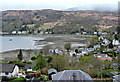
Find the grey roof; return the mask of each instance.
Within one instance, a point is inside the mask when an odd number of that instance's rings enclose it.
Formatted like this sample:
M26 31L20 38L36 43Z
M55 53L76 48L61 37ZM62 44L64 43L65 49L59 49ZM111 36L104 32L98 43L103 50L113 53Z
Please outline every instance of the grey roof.
M115 75L114 77L113 75L114 80L116 80L116 82L120 82L120 75Z
M32 64L26 64L24 68L24 69L28 69L31 68Z
M11 73L13 70L15 66L15 64L0 64L0 69L1 67L0 72L0 73L7 72Z
M48 70L48 74L52 73L53 72L57 73L57 70L52 68Z
M20 67L20 69L30 69L32 66L32 64L25 64L25 66L24 67Z
M58 80L56 81L61 80L91 80L93 79L89 76L90 75L80 70L65 70L56 74L52 75L52 80Z

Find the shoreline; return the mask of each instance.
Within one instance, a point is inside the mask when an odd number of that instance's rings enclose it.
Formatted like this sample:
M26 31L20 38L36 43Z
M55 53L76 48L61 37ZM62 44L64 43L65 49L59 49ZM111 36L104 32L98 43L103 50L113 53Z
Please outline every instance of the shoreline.
M44 38L44 40L39 40L38 38L35 42L36 47L37 46L44 45L44 46L40 46L43 47L41 48L40 49L34 48L36 49L28 49L30 48L26 49L22 49L22 50L25 55L23 56L28 57L29 57L29 53L31 55L33 55L39 51L44 47L45 46L48 45L51 45L51 48L58 48L62 49L60 48L64 49L64 44L68 43L69 42L73 44L74 45L72 46L77 48L77 46L81 46L81 44L86 44L87 45L89 41L87 40L91 38L91 36L86 36L88 35L82 36L74 35L62 34L54 35L56 34L46 35L37 34L35 35L22 35L24 36L40 38ZM13 49L15 50L11 50L0 52L0 57L7 58L13 58L17 57L17 56L19 49ZM22 36L20 35L11 35L14 36ZM7 36L12 36L10 35L4 35ZM43 44L47 44L45 45Z

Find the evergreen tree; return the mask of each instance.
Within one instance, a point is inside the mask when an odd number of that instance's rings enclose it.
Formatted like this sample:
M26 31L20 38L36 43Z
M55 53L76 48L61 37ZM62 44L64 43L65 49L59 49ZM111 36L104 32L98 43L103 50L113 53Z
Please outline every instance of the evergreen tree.
M118 35L116 33L114 37L116 41L117 39L118 41Z
M19 51L18 58L20 61L23 59L23 56L21 48Z
M109 45L109 48L113 48L112 40Z

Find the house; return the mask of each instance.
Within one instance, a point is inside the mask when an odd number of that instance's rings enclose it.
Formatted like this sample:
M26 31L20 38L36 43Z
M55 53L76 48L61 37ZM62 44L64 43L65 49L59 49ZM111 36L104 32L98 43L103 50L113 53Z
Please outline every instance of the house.
M39 31L34 31L34 34L37 34L38 32Z
M57 73L57 70L52 68L48 70L48 76L49 80L52 80L52 75Z
M89 48L87 49L89 53L90 52L94 51L94 48Z
M100 48L100 45L96 45L95 44L94 49Z
M12 34L16 34L17 32L16 31L12 31Z
M82 49L81 52L82 50L82 54L86 54L87 55L88 54L88 50L86 49Z
M103 41L104 45L107 45L111 42L107 39L104 39Z
M27 31L23 31L20 33L24 34L27 34Z
M94 54L94 56L103 61L107 60L112 61L112 58L110 57L106 54Z
M76 80L82 81L86 81L84 80L88 81L92 81L92 78L89 76L90 75L80 70L65 70L61 72L59 72L56 74L52 75L52 81L54 82L55 81L60 82L58 81L63 81L64 82L65 81L66 82L66 80L71 81L71 80L75 80L78 81Z
M107 60L112 61L112 58L110 57L99 57L97 58L103 61Z
M45 34L48 34L50 32L45 32Z
M45 32L41 31L40 30L40 34L43 34Z
M94 54L95 57L108 57L108 55L106 54Z
M112 44L117 46L120 45L119 40L115 40L115 38L112 42Z
M81 53L77 53L76 55L78 58L82 56L83 56L85 55Z
M88 33L86 32L81 33L84 35Z
M3 34L10 34L7 32L3 32Z
M72 50L69 52L70 56L73 56L73 54L77 54Z
M102 34L103 33L99 31L98 34Z
M102 32L102 35L106 35L108 33L106 32Z
M94 32L94 35L97 35L97 32Z
M0 76L4 76L11 77L16 75L19 71L19 67L17 65L13 64L0 64L0 65L2 68L0 71Z
M115 70L118 70L118 68L120 65L119 63L113 63L110 67Z
M81 35L81 33L76 33L76 35Z
M24 67L20 67L20 69L26 70L28 72L32 72L33 71L31 67L32 67L32 64L25 64L25 66Z
M0 34L3 34L3 32L0 32Z
M22 32L20 31L18 31L17 34L22 34Z
M98 37L99 40L103 39L102 40L104 39L103 36Z

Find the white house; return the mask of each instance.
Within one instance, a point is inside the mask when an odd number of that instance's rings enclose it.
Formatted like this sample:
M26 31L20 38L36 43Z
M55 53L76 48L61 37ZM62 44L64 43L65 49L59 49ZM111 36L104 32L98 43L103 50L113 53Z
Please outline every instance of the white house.
M12 34L16 34L17 32L16 31L12 31Z
M89 48L87 49L89 53L90 52L94 51L94 48Z
M18 31L18 34L22 34L22 32L20 31Z
M97 35L97 32L94 32L94 35Z
M34 31L34 34L37 34L38 32L39 31Z
M103 36L98 37L99 40L103 39L102 40L104 39Z
M119 41L114 39L112 42L113 45L120 45Z
M102 34L102 32L98 32L98 34Z
M45 32L45 34L48 34L48 32Z
M2 69L1 71L0 69L0 76L4 76L11 77L16 75L19 71L19 67L17 65L13 64L0 64L0 65Z
M43 34L45 32L41 31L40 30L40 34Z
M26 34L28 32L26 31L22 31L22 34Z
M88 33L84 32L83 32L84 35Z
M106 45L107 45L111 42L107 39L104 39L103 41L105 46Z
M106 32L102 32L102 35L106 35L108 33Z
M0 32L0 34L3 34L3 32Z
M88 50L86 49L82 49L82 54L86 54L87 55L88 54Z
M100 45L96 45L95 44L94 49L99 48L100 48Z

